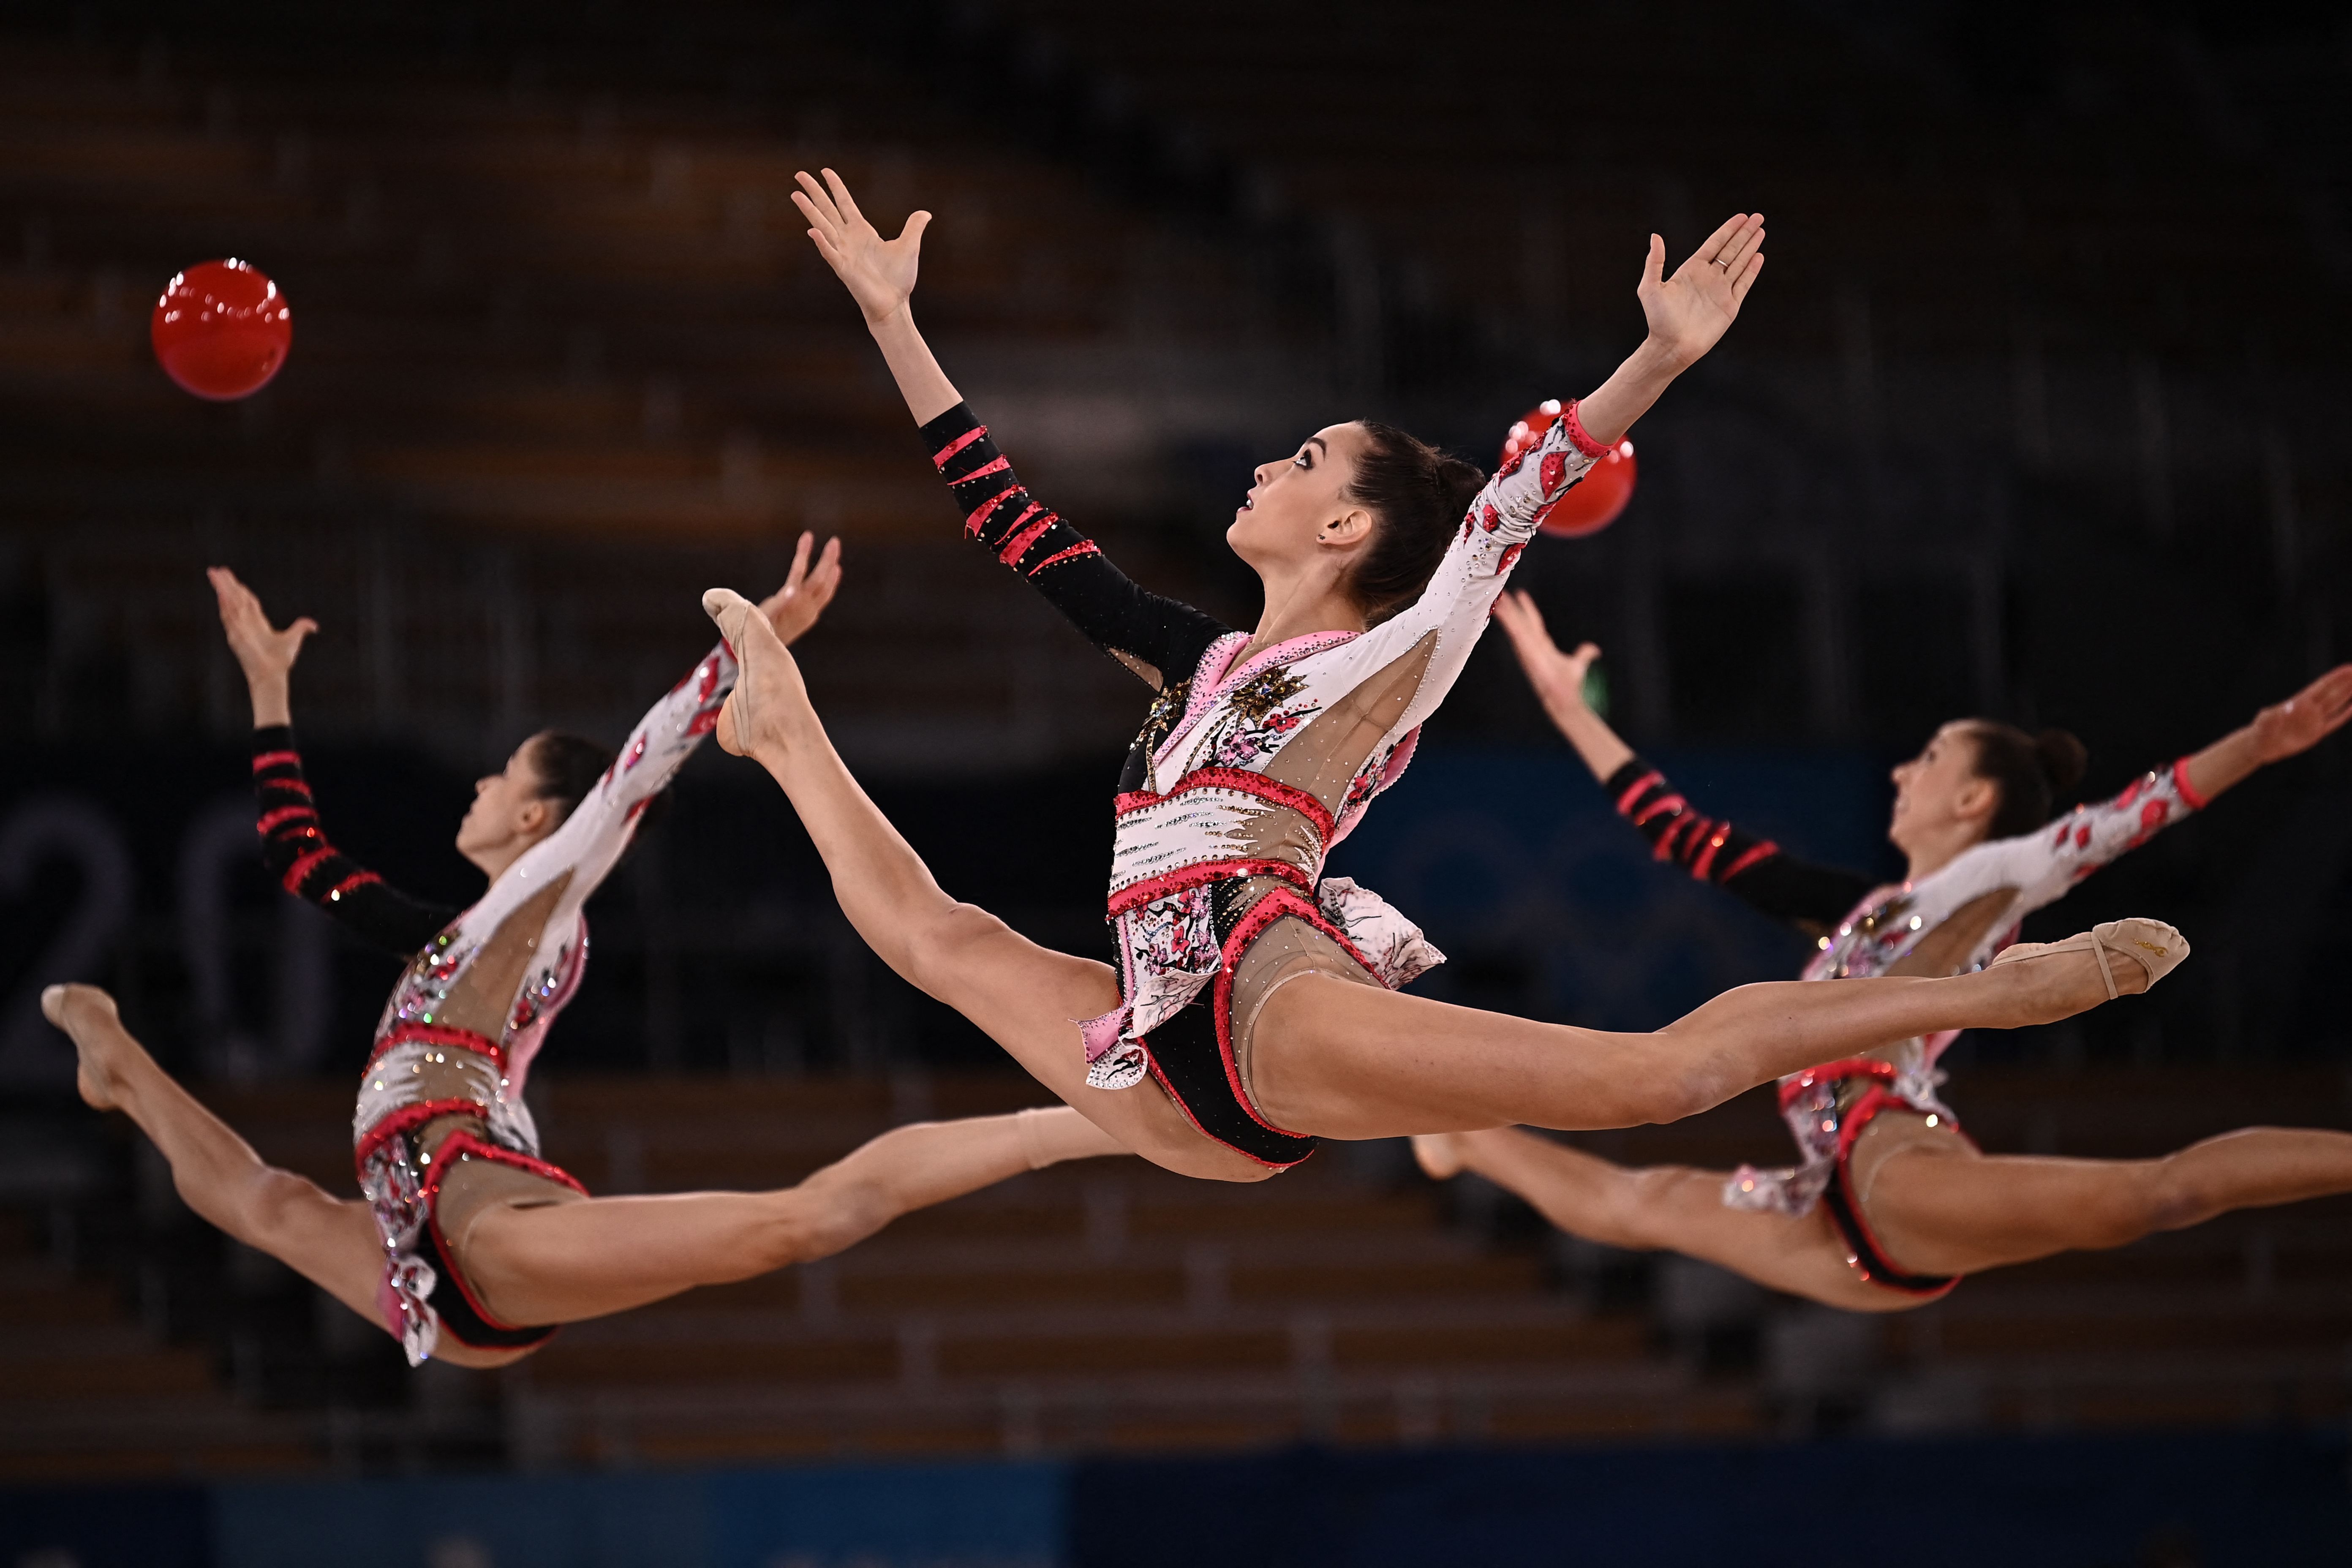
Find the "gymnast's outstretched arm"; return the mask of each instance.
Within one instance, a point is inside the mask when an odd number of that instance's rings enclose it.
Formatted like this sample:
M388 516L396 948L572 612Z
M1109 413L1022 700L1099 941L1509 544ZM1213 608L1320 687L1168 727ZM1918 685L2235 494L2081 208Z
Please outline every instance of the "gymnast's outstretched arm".
M930 458L965 521L965 535L1032 585L1094 644L1158 691L1190 677L1210 645L1234 629L1187 604L1145 590L1117 569L1090 537L1032 497L984 426L946 376L912 319L911 299L929 213L913 213L898 239L886 241L861 213L843 181L828 169L823 184L803 172L793 199L811 222L810 237L856 301L907 402Z
M265 865L287 891L311 903L367 942L404 959L420 949L460 912L457 908L407 894L344 853L329 839L303 768L290 719L290 675L306 638L318 629L316 621L303 616L281 629L271 625L256 594L225 566L208 569L226 638L246 679L253 711L252 762L258 831Z

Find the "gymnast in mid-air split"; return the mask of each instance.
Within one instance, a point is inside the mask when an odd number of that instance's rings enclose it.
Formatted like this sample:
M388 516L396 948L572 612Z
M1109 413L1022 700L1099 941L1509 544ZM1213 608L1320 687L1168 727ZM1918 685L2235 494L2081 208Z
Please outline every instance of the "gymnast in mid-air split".
M2159 1158L2125 1161L1988 1155L1978 1151L1939 1094L1938 1059L1951 1031L1896 1037L1784 1077L1778 1099L1802 1160L1789 1169L1628 1168L1515 1128L1416 1138L1423 1168L1441 1179L1468 1169L1521 1195L1559 1227L1606 1245L1683 1252L1768 1286L1853 1310L1899 1310L1941 1298L1967 1273L2079 1249L2115 1247L2235 1210L2352 1191L2352 1133L2317 1129L2242 1128ZM1817 943L1805 980L1961 973L1997 960L2023 918L2265 766L2302 753L2352 720L2352 664L2337 668L2208 746L2137 779L2112 798L2050 819L2081 775L2085 752L2074 736L1970 719L1945 723L1918 756L1897 766L1889 838L1908 861L1900 883L1807 862L1700 810L1626 745L1584 700L1585 679L1598 648L1559 649L1523 593L1504 597L1496 607L1547 710L1621 812L1653 843L1654 855L1801 929Z
M737 675L734 658L715 647L643 718L617 757L590 740L548 731L531 737L477 788L456 846L490 881L484 897L462 911L408 897L338 850L327 837L289 728L289 677L312 621L273 627L254 594L224 567L211 572L225 629L253 698L253 768L265 859L289 892L308 899L362 939L408 961L383 1014L358 1093L353 1153L365 1202L334 1197L300 1175L273 1167L169 1076L121 1026L112 998L94 986L51 986L42 1008L78 1047L79 1091L92 1107L127 1112L168 1160L179 1194L206 1221L293 1268L401 1341L408 1357L483 1368L512 1362L545 1344L560 1324L625 1310L700 1285L736 1280L840 1251L906 1213L1065 1159L1124 1151L1067 1107L895 1128L790 1189L598 1197L544 1159L524 1096L527 1071L580 979L588 944L582 907L627 848L642 813L708 733ZM839 583L837 540L814 563L804 534L784 588L751 610L779 647L813 626Z
M910 311L925 213L885 240L830 170L795 193L815 245L856 300L972 539L1021 575L1156 694L1120 781L1109 901L1115 966L1045 950L945 891L856 784L828 742L790 653L752 603L721 588L705 600L743 670L719 719L721 745L758 759L782 786L825 860L845 913L898 973L963 1014L1123 1146L1194 1176L1252 1181L1307 1157L1318 1137L1358 1139L1531 1123L1567 1130L1676 1120L1780 1074L1910 1035L2051 1022L2155 983L2186 953L2179 934L2158 921L2122 921L1965 976L1742 986L1654 1035L1612 1034L1519 1019L1398 994L1440 956L1403 917L1365 889L1321 875L1327 854L1408 763L1419 729L1456 679L1513 563L1549 508L1730 325L1763 268L1761 216L1734 216L1670 276L1654 235L1637 290L1649 336L1618 370L1494 478L1375 420L1335 423L1258 470L1225 535L1265 590L1255 628L1242 630L1132 584L1085 535L1030 495L923 342ZM1001 826L1043 839L1080 829L1051 820Z

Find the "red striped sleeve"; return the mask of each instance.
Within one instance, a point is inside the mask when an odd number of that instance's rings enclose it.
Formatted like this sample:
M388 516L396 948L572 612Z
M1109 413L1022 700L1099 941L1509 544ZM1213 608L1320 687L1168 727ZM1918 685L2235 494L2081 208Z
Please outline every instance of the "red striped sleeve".
M1071 559L1087 555L1099 554L1099 549L1093 541L1089 540L1066 548L1049 556L1028 572L1027 575L1034 578L1047 568Z
M942 468L953 457L987 435L987 427L983 425L977 425L952 440L936 453L933 459L936 467Z
M1752 866L1780 852L1776 841L1763 840L1752 846L1734 861L1725 871L1719 880L1727 883Z
M1622 794L1617 802L1617 810L1622 815L1630 815L1638 800L1649 790L1663 782L1663 774L1654 770L1644 773Z
M327 893L328 900L340 900L347 893L362 886L381 883L383 879L374 871L362 870L343 879Z
M1014 534L998 552L999 561L1009 566L1014 566L1027 551L1058 519L1055 514L1048 512Z
M287 891L299 895L302 883L309 874L321 863L336 856L338 852L330 846L310 851L298 858L280 880Z

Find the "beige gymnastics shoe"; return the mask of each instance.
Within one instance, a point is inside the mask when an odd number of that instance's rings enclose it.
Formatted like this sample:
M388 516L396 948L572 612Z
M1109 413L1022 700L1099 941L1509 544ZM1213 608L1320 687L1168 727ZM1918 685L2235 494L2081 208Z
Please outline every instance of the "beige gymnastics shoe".
M2189 954L2189 943L2177 929L2162 921L2137 917L2098 925L2092 930L2052 943L2014 943L1993 959L1990 967L2087 949L2096 959L2108 1000L2126 993L2116 983L2109 954L2133 959L2145 974L2145 983L2132 989L2134 994L2148 990Z

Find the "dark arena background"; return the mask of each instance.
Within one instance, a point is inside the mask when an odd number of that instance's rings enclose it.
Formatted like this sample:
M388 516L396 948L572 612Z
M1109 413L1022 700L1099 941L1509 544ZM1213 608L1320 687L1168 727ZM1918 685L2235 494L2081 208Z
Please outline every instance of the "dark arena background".
M255 852L244 690L201 573L231 564L276 615L320 621L293 684L311 784L339 845L410 889L461 904L482 886L448 841L478 777L548 724L614 742L709 642L701 589L772 587L803 529L844 540L845 585L798 655L835 742L942 881L1049 946L1100 956L1110 794L1143 693L961 533L862 325L787 200L796 168L839 168L885 228L929 208L920 319L1033 487L1141 580L1250 626L1255 585L1221 535L1253 468L1337 417L1381 416L1485 463L1522 409L1591 389L1642 337L1633 286L1649 231L1679 260L1730 209L1768 214L1772 263L1728 337L1639 426L1640 489L1605 533L1536 542L1517 571L1563 639L1601 643L1609 720L1706 806L1809 857L1896 877L1886 771L1955 715L2067 727L2089 744L2088 801L2201 746L2352 654L2352 28L2340 11L2253 4L1634 5L846 0L95 3L0 10L0 1567L864 1568L1235 1563L2275 1565L2352 1561L2352 1205L2326 1198L1989 1274L1919 1311L1854 1315L1771 1293L1706 1263L1577 1241L1477 1177L1433 1184L1401 1141L1339 1143L1269 1185L1195 1183L1129 1159L1072 1163L910 1216L841 1256L577 1326L504 1371L406 1366L396 1342L190 1212L147 1140L75 1098L71 1047L37 1011L47 982L103 984L135 1035L265 1156L350 1197L349 1093L396 966L277 888ZM792 810L758 768L706 747L590 911L596 961L530 1083L549 1155L601 1194L785 1186L896 1122L1048 1102L976 1028L898 980L857 939ZM2027 923L2038 940L2137 911L2179 923L2197 953L2156 997L1953 1047L1948 1097L1988 1152L2143 1157L2241 1125L2352 1126L2344 941L2352 925L2352 739L2267 771ZM1733 984L1794 974L1803 941L1651 858L1548 722L1499 631L1483 640L1404 779L1332 861L1419 921L1451 958L1417 992L1540 1020L1648 1030ZM285 372L243 402L200 403L156 367L147 315L175 270L222 255L265 268L296 312ZM1769 1087L1685 1122L1572 1137L1612 1160L1723 1167L1789 1158Z

